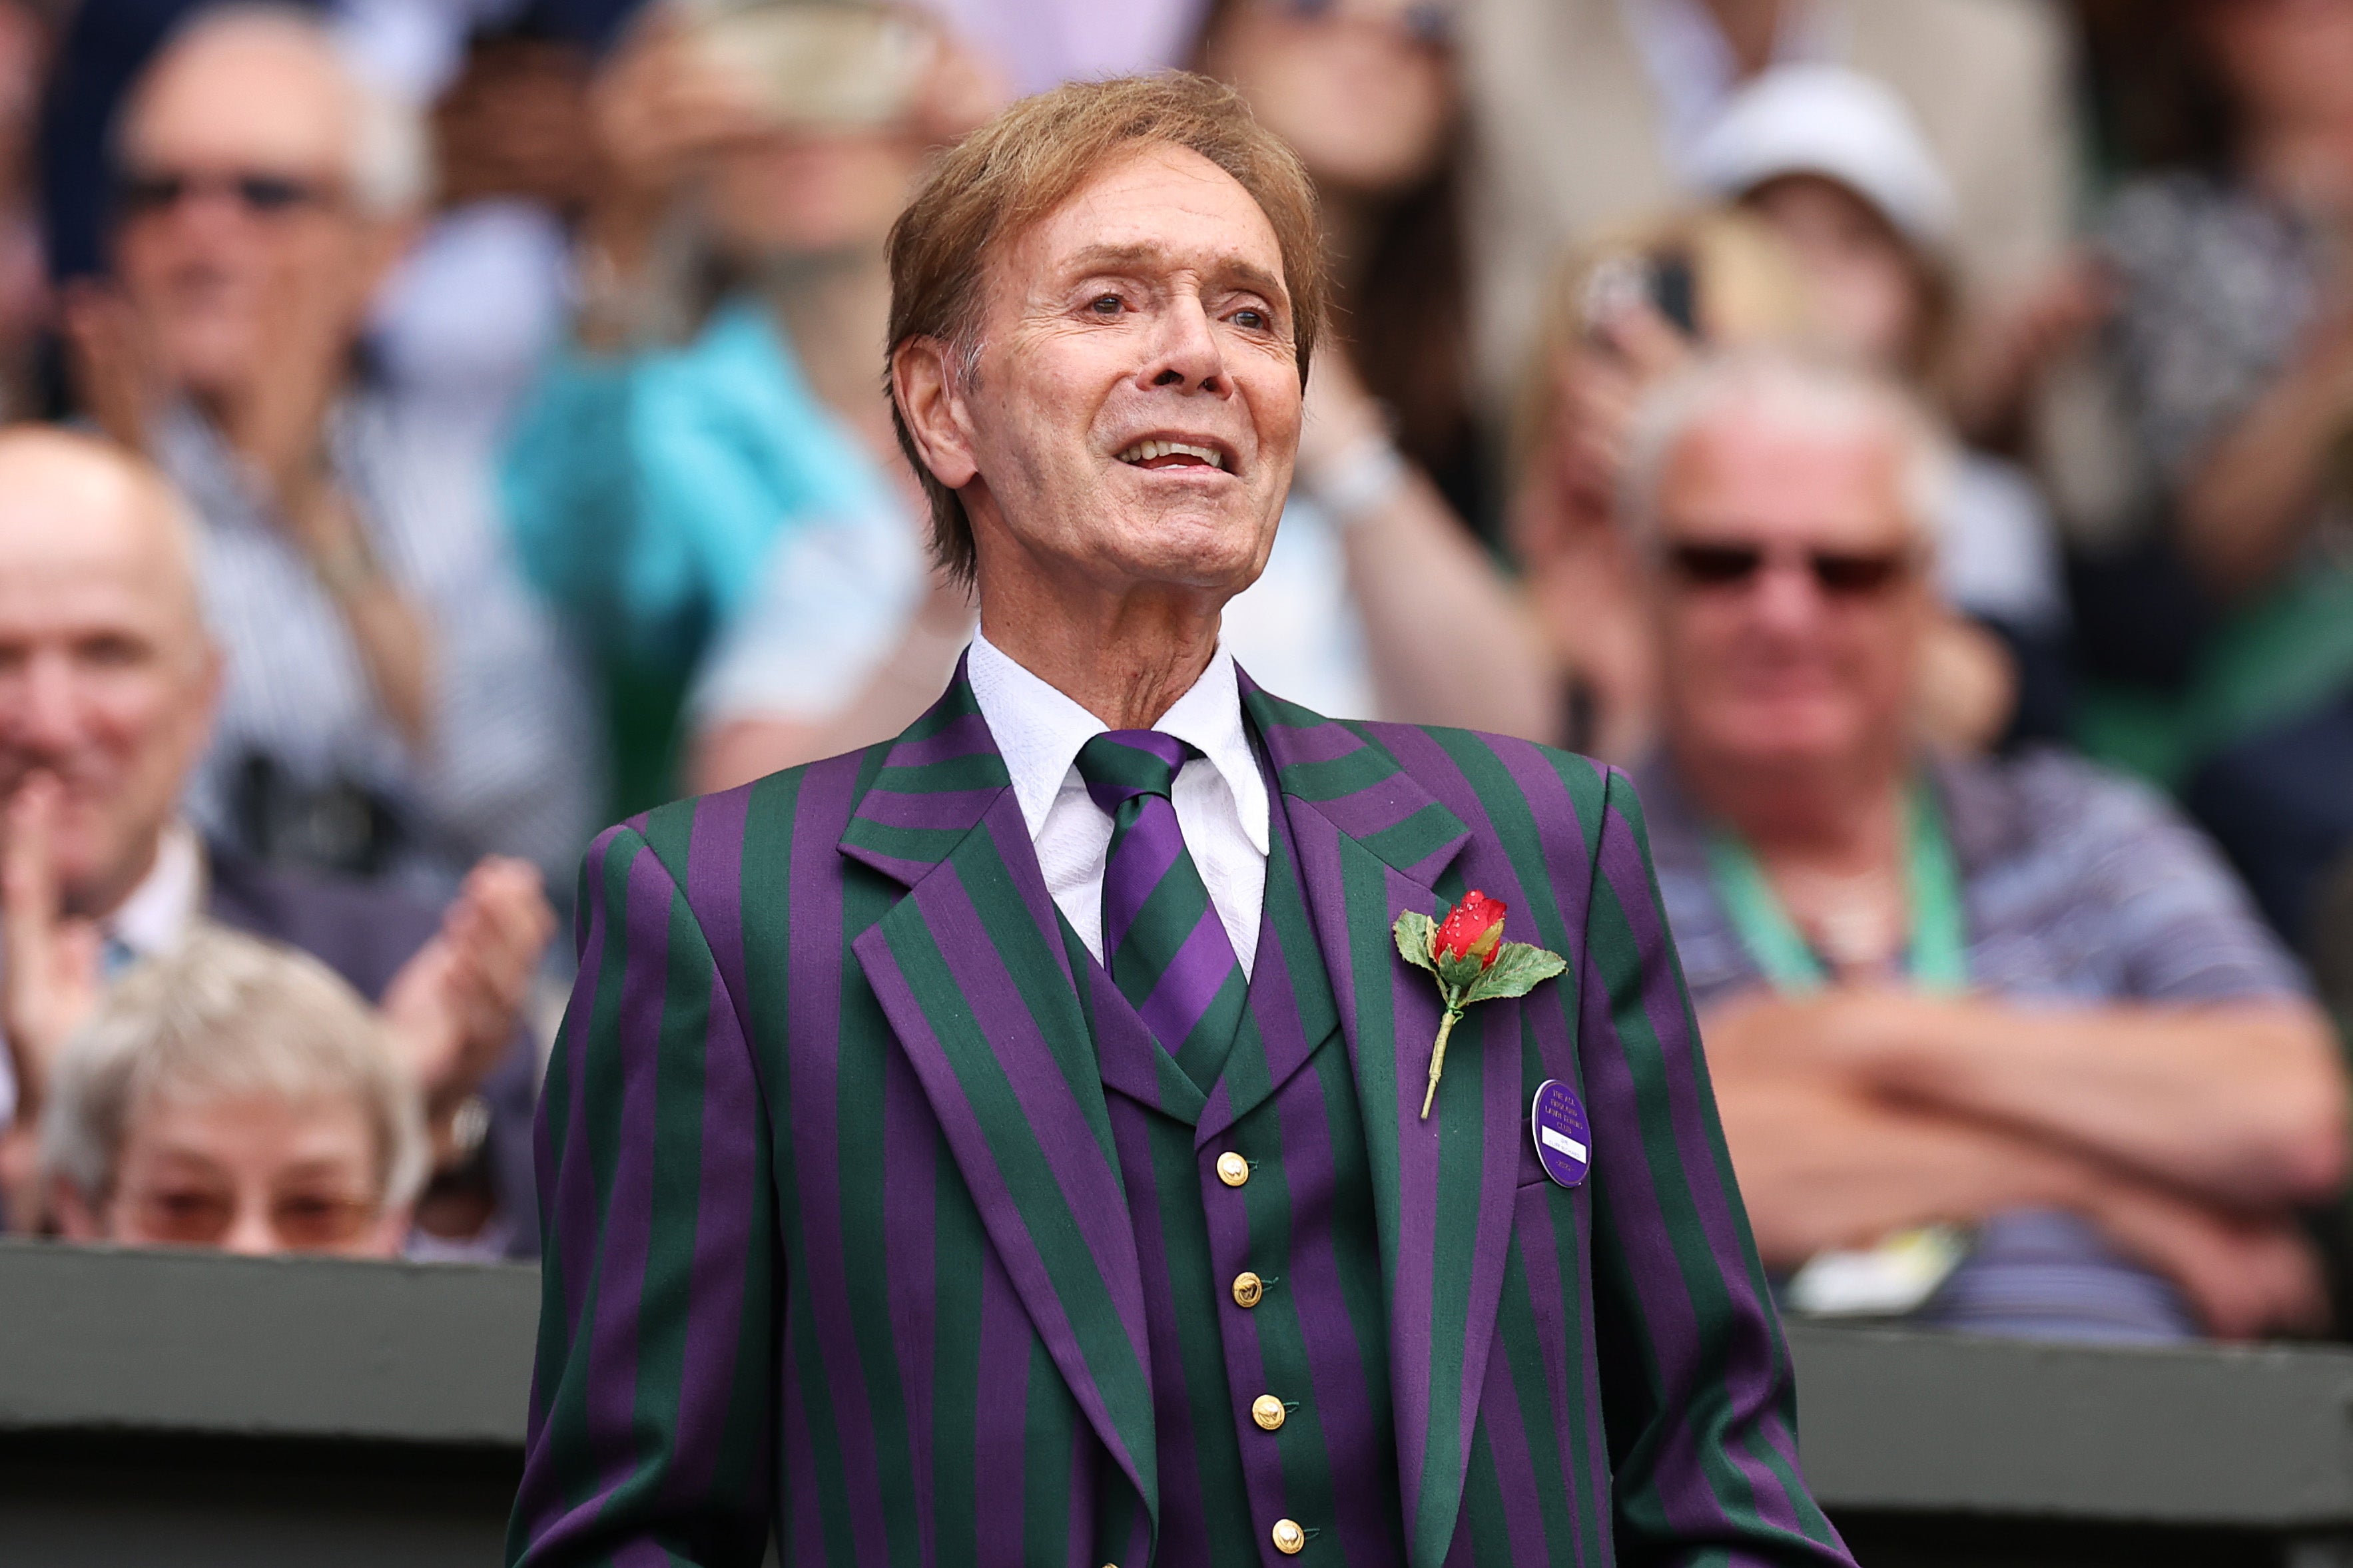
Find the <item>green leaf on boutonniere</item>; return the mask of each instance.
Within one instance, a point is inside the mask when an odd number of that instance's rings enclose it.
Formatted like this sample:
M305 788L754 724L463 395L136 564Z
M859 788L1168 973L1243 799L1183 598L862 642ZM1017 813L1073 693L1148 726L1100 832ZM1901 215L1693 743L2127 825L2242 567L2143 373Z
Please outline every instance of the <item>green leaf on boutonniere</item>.
M1532 945L1507 942L1502 945L1494 963L1471 984L1462 1000L1464 1005L1484 1000L1517 997L1527 994L1536 984L1562 973L1567 966L1563 956Z
M1437 922L1430 916L1409 910L1400 914L1394 924L1393 932L1399 954L1409 963L1426 971L1437 973L1432 955Z

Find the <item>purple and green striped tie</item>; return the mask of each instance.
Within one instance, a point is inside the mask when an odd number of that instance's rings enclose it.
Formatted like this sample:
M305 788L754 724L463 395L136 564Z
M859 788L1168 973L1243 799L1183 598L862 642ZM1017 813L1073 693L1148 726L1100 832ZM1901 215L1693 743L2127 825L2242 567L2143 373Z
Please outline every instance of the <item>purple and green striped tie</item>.
M1206 1094L1217 1082L1248 1002L1245 974L1181 833L1170 794L1178 770L1188 756L1199 754L1174 737L1154 731L1114 731L1097 735L1082 749L1075 762L1092 798L1113 821L1103 882L1103 941L1105 963L1114 984L1187 1076Z

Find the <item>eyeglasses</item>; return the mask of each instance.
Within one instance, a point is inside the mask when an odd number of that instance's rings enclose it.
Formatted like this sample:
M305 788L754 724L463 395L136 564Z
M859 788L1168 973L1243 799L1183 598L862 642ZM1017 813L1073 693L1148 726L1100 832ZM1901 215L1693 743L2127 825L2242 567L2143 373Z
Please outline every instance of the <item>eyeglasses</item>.
M343 1246L356 1239L379 1213L378 1204L341 1195L295 1193L272 1197L269 1206L269 1224L279 1243L289 1251L322 1251ZM234 1194L225 1191L198 1188L168 1188L139 1194L134 1200L141 1233L164 1243L192 1246L218 1246L237 1221L239 1205Z
M249 216L263 217L281 216L301 208L328 206L334 201L334 192L329 183L284 174L258 172L206 174L179 171L158 171L125 175L117 185L118 208L125 216L142 216L171 211L191 197L208 196L233 198Z
M1453 42L1459 0L1417 0L1396 9L1394 25L1419 44L1443 47ZM1336 0L1280 0L1281 8L1302 18L1329 17L1341 8Z
M1820 592L1831 598L1861 599L1885 592L1909 574L1914 560L1911 551L1901 549L1881 552L1805 550L1790 552L1810 573ZM1665 546L1664 558L1683 581L1694 588L1728 589L1747 586L1778 552L1751 543L1679 542Z

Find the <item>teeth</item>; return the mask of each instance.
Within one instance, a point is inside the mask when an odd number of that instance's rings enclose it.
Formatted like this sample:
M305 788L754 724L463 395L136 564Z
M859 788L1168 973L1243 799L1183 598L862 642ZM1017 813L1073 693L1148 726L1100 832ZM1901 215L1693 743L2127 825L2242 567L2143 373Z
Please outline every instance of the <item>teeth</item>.
M1189 455L1222 470L1224 456L1214 448L1163 440L1145 440L1118 454L1119 460L1131 464L1146 462L1161 457L1176 454Z

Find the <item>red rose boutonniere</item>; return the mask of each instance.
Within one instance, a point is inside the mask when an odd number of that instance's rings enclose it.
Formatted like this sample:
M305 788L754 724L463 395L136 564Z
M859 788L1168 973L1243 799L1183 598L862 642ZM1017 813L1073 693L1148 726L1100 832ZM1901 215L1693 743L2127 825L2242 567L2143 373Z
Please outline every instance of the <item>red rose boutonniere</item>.
M1411 910L1400 914L1392 928L1398 952L1407 962L1434 975L1446 1008L1432 1049L1428 1084L1420 1115L1427 1120L1442 1073L1449 1036L1467 1008L1479 1001L1525 995L1537 984L1564 972L1567 963L1559 955L1535 946L1502 940L1507 906L1473 889L1440 922Z

